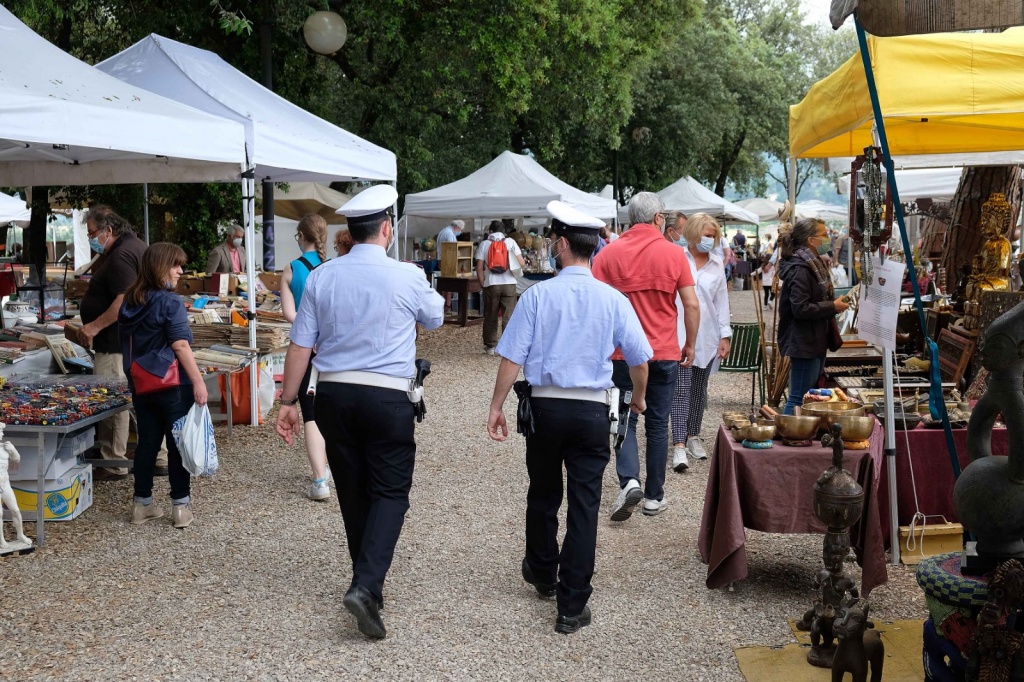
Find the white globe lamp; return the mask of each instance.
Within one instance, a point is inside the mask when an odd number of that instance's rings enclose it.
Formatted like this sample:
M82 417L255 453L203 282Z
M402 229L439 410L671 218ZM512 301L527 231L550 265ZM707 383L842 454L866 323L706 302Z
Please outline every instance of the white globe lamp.
M347 38L347 27L345 22L339 14L329 11L317 11L308 17L303 26L303 35L306 42L313 51L325 55L332 55L343 47Z

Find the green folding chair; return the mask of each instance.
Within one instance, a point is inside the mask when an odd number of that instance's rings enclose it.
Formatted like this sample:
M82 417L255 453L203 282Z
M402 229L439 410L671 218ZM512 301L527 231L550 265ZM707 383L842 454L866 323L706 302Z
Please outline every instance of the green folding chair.
M755 384L760 388L760 405L765 403L765 382L763 370L764 359L760 342L760 326L756 323L735 323L731 325L733 335L731 341L731 347L728 356L722 361L719 369L723 372L742 373L752 373L751 400L751 405L754 406Z

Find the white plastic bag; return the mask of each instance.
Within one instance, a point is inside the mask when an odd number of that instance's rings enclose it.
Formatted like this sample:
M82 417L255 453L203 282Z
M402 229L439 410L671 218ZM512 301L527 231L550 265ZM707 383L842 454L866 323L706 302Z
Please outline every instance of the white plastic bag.
M194 476L211 476L217 471L219 463L214 435L213 422L208 407L194 404L186 415L175 422L172 432L186 470Z
M275 383L268 364L261 363L259 371L258 392L258 402L261 420L266 420L269 413L273 406L275 391Z

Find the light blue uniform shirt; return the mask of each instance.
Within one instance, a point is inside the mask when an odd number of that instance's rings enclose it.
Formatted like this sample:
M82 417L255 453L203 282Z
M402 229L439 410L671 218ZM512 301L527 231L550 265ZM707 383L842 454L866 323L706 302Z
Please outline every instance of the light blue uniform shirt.
M415 338L417 321L428 329L438 328L443 322L444 298L430 287L422 271L414 265L398 262L388 257L381 246L356 243L348 255L326 262L309 275L300 307L291 332L291 340L299 346L318 349L312 364L321 372L350 371L366 371L404 378L415 377Z
M574 266L565 268L553 279L536 284L524 292L496 348L497 354L523 367L524 376L531 385L602 390L612 387L612 354L617 347L621 349L628 364L635 367L653 358L653 352L639 319L625 295L593 277L588 267Z

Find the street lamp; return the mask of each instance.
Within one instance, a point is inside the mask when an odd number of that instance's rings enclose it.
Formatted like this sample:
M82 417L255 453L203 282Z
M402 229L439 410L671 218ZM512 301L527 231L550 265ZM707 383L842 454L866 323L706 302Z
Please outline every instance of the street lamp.
M343 18L337 13L330 11L317 11L308 17L303 26L303 34L305 41L313 51L323 55L332 55L342 48L347 38L347 27Z

